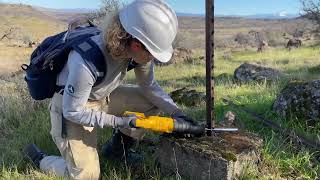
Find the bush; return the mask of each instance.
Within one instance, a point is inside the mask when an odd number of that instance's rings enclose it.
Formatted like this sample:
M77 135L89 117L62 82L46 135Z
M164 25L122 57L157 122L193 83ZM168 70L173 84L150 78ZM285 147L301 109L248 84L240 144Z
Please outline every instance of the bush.
M237 46L235 42L234 43L233 39L229 38L230 39L224 38L215 38L214 44L215 48L229 48Z
M267 31L266 33L267 39L269 39L268 43L270 47L271 46L285 46L287 40L283 37L283 33L274 31Z
M255 41L253 37L248 34L241 33L237 33L234 39L234 41L241 45L247 46L251 46L254 45Z

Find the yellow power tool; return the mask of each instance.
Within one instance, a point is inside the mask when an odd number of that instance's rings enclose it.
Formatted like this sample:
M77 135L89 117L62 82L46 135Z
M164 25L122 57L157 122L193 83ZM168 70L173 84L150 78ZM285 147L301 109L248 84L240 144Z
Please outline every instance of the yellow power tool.
M133 115L137 117L137 118L134 124L136 128L142 128L157 132L170 133L176 132L185 134L204 135L205 131L224 132L235 132L239 130L236 128L214 128L210 129L206 128L203 126L199 125L195 125L189 122L183 121L178 121L172 118L167 117L155 116L147 116L146 117L144 113L126 111L123 116L129 116Z
M137 118L135 122L135 127L147 129L158 132L172 133L174 130L174 119L166 117L154 116L145 116L145 114L143 113L126 111L124 114L126 116L135 115Z
M168 133L179 132L177 133L192 134L199 135L204 134L205 130L205 127L203 126L194 125L189 122L183 121L178 121L172 118L156 116L145 116L144 113L126 111L124 114L126 116L135 115L137 118L134 123L135 127L147 129L152 131Z

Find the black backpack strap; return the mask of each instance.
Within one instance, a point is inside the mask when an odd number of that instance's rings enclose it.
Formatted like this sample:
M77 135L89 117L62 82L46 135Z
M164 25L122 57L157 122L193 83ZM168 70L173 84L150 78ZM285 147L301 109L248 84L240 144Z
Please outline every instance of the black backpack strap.
M78 52L85 60L91 72L94 76L96 80L95 84L93 85L95 86L101 83L106 73L106 65L105 58L101 50L97 44L90 38L88 38L83 41L75 44L72 46L74 50Z
M129 61L129 63L127 69L127 71L129 71L133 69L139 65L139 64L132 59Z

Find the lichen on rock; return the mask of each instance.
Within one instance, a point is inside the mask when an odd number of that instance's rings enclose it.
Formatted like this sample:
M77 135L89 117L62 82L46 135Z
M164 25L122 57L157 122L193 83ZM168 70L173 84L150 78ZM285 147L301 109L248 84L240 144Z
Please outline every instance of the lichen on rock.
M257 82L261 82L277 80L281 75L281 72L275 69L263 66L258 64L252 63L245 63L241 65L235 70L234 75L235 80L241 83Z
M301 81L293 81L288 84L280 93L277 97L273 105L273 111L277 114L283 117L295 117L306 120L308 122L314 122L312 123L308 123L309 125L319 121L320 117L320 80L315 80L307 82Z
M261 138L254 134L245 132L239 132L235 133L218 133L211 136L193 138L189 139L181 138L177 139L172 137L161 137L158 146L157 144L156 154L162 173L169 174L178 171L184 177L191 179L211 179L215 180L226 179L233 179L242 172L246 165L249 164L256 166L261 158L261 151L263 143Z
M171 92L170 95L172 99L176 102L180 104L183 104L187 106L197 106L201 104L205 99L205 94L200 92L198 92L195 90L189 89L185 87Z

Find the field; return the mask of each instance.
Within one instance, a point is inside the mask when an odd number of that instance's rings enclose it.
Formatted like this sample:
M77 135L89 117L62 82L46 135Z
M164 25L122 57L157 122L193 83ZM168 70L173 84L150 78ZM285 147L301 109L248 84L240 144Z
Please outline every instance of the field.
M320 141L320 122L314 127L308 127L302 119L290 118L285 119L277 116L271 112L271 107L280 90L291 80L310 80L319 79L320 73L320 45L305 45L300 48L289 51L282 46L271 47L261 53L257 53L255 48L215 48L215 77L225 73L225 78L217 78L215 89L215 103L216 121L222 120L225 112L232 110L244 125L246 130L258 134L264 141L264 146L262 151L263 157L258 168L248 167L237 179L320 179L319 150L314 150L294 144L287 138L282 136L277 132L257 122L249 115L237 109L233 109L222 102L220 98L227 98L275 122L281 123L284 127L295 130ZM49 134L50 125L49 120L49 114L47 110L48 102L35 103L28 97L26 86L23 80L23 74L14 72L18 69L20 64L26 62L33 48L19 47L7 47L12 41L6 41L0 43L0 93L0 167L0 179L62 179L57 177L46 175L38 170L26 159L21 155L21 149L24 145L32 142L37 144L42 149L49 154L59 154ZM156 79L166 92L185 87L205 92L205 61L200 57L204 55L203 45L204 33L202 21L196 18L181 19L181 31L185 38L179 45L193 49L191 60L167 66L156 66ZM176 179L175 175L162 175L156 165L149 146L142 142L140 149L145 156L142 166L139 170L128 168L124 163L120 164L101 160L101 167L104 179ZM287 75L274 83L252 83L240 85L232 81L234 70L245 62L256 62L279 70ZM217 38L224 38L229 41L238 32L246 32L254 27L258 29L265 29L264 27L274 27L275 21L243 20L234 27L225 25L232 21L239 21L232 19L221 20L217 25ZM188 107L181 105L184 111L198 121L205 121L205 102L196 107ZM48 27L56 22L47 20L42 23L49 23L45 30L42 24L29 32L39 31L34 33L36 37L41 39L47 35L38 32L54 33L61 29ZM112 134L110 129L99 130L99 148ZM134 83L134 76L130 71L125 82ZM149 133L147 139L158 139L158 134ZM25 21L15 21L9 21L18 25ZM59 28L63 29L63 22L59 22ZM285 22L289 24L294 22Z

